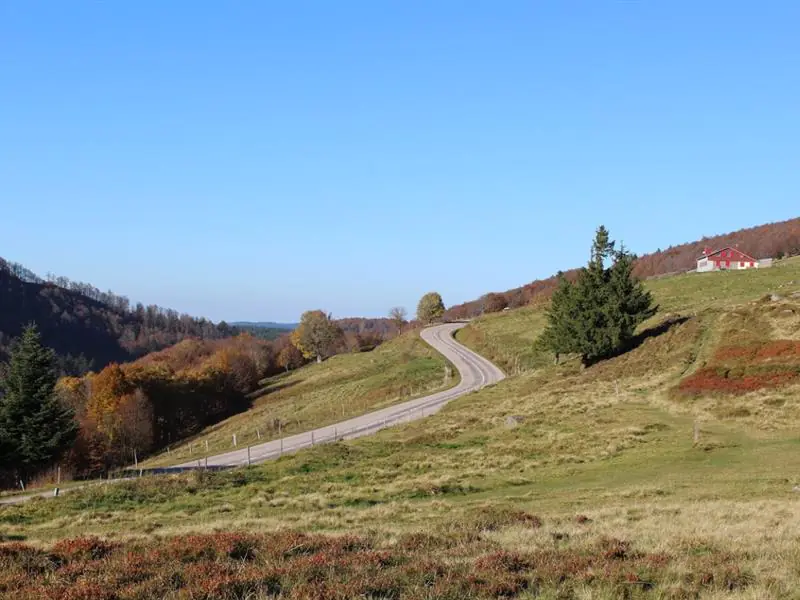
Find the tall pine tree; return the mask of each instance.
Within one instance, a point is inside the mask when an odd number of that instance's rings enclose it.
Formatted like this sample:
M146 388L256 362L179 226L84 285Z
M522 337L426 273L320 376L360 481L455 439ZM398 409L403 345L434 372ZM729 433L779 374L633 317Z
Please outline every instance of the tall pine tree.
M24 479L36 474L62 456L69 448L75 439L77 428L73 412L61 404L55 393L57 375L53 350L43 347L36 325L29 325L18 340L11 346L10 359L0 384L0 469L13 472L19 477Z
M560 354L578 354L586 365L619 352L632 338L638 325L656 312L656 308L652 306L652 297L632 274L635 257L623 248L617 251L607 229L602 226L596 232L589 264L581 270L575 283L571 283L562 276L548 312L548 323L539 341L540 345L554 353L557 361Z
M576 308L575 293L574 295L575 286L564 276L563 272L558 272L558 286L553 294L551 304L547 312L547 324L543 333L538 342L539 347L554 353L555 363L558 364L560 355L577 352L573 315Z

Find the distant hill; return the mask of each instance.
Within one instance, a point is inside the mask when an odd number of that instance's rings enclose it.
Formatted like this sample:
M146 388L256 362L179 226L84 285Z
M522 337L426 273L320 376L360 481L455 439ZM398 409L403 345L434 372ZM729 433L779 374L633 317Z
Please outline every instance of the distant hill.
M36 323L42 334L44 343L54 349L58 355L63 373L79 375L89 370L98 370L110 363L132 360L151 352L163 349L188 338L207 339L218 339L235 335L239 331L223 322L216 324L204 318L198 318L153 305L145 306L140 303L132 306L128 298L109 292L103 292L88 284L70 281L66 278L50 276L45 280L18 263L7 262L0 257L0 359L6 355L10 340L20 335L25 324Z
M297 327L299 323L261 322L239 321L230 324L237 327L249 329L256 328L287 330L291 331Z
M260 339L267 340L275 340L289 333L297 327L297 324L266 322L250 322L243 321L231 323L240 331L246 332Z
M777 258L800 254L800 217L785 221L766 224L729 233L708 237L641 256L636 262L635 271L639 277L645 278L687 271L696 267L696 261L705 247L719 249L728 246L738 246L740 250L758 259L765 258ZM556 275L500 293L487 295L481 298L451 307L446 312L446 318L457 319L474 317L483 313L489 302L498 310L505 306L516 308L530 304L540 299L547 299L555 288L557 280ZM569 277L576 276L577 268L564 272ZM486 312L493 311L487 308Z

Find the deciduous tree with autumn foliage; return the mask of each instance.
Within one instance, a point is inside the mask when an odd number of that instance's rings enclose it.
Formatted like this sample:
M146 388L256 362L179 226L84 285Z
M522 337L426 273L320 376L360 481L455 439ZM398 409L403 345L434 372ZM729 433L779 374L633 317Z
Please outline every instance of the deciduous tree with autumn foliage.
M337 346L342 339L343 333L340 327L335 323L330 315L321 310L304 311L299 325L292 333L291 338L292 342L301 352L306 359L315 359L318 363L335 353Z

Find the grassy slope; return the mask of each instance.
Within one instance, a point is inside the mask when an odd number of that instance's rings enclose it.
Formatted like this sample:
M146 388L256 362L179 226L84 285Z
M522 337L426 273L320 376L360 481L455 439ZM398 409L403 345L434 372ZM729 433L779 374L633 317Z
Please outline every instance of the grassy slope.
M337 355L320 364L312 364L292 372L265 380L264 386L251 409L208 428L190 440L143 463L147 467L168 465L205 456L207 441L209 456L232 450L232 435L237 434L237 445L249 445L313 429L457 384L457 374L445 380L445 359L421 340L417 332L410 332L367 353Z
M458 545L459 558L499 549L520 553L555 549L593 557L610 537L629 541L636 553L662 556L666 566L649 574L656 587L636 587L634 594L671 598L720 597L757 598L792 597L800 582L800 506L792 489L800 474L800 386L760 391L742 396L690 400L674 396L676 383L708 361L719 344L741 334L800 339L800 301L755 302L766 293L800 291L800 261L794 260L768 271L684 276L648 282L665 313L679 313L692 318L646 340L633 352L582 371L574 361L555 367L529 349L543 322L540 310L526 309L488 316L471 325L460 338L521 375L451 403L435 417L386 430L371 438L321 447L248 470L161 478L76 492L56 501L40 501L0 510L0 533L45 541L89 532L111 537L223 530L270 531L289 527L308 531L365 533L380 547L392 548L408 532L423 531ZM617 598L623 592L581 572L559 583L542 584L544 597ZM511 509L539 515L544 525L503 517ZM731 405L748 405L748 412L724 410ZM693 443L694 423L699 424L700 442Z

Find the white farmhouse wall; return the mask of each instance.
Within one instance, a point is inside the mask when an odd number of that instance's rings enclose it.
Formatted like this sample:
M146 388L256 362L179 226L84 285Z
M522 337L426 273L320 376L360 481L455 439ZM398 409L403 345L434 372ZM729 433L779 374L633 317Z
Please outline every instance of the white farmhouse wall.
M714 270L714 263L706 258L702 258L697 260L697 272L706 272Z

